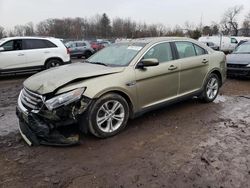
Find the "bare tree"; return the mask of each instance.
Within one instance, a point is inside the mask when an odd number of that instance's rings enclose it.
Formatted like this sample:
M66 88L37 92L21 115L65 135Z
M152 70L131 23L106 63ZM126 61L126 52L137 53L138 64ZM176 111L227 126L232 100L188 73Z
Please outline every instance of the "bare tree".
M17 36L24 36L25 34L25 26L21 25L16 25L14 28L14 35Z
M5 31L3 27L1 25L0 28L0 39L4 37L5 37Z
M245 18L242 25L242 34L245 36L250 36L250 11L245 17Z
M223 34L227 35L231 34L236 36L238 35L239 25L237 19L238 15L242 12L243 8L243 7L241 4L240 6L236 5L236 6L230 8L225 12L221 21L221 25L222 31Z

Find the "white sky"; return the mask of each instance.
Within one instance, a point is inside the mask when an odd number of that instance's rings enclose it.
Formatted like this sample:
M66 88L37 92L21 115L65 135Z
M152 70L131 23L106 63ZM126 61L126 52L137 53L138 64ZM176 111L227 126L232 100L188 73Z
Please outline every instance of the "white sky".
M187 21L190 23L199 24L202 16L203 24L211 24L212 21L219 22L225 10L229 7L236 5L243 5L244 9L239 19L242 21L247 12L250 12L250 0L0 0L0 25L8 29L18 24L25 24L31 21L35 24L45 19L50 18L81 17L91 17L97 14L101 14L105 12L111 19L116 17L127 18L140 22L151 23L161 23L167 26L182 25Z

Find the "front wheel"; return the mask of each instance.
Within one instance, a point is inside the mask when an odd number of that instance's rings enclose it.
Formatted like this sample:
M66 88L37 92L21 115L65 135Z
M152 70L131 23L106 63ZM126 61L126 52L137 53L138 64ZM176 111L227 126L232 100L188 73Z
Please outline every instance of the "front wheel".
M219 92L219 84L220 82L218 76L215 74L211 74L207 80L202 93L201 98L204 102L210 102L214 101L217 96Z
M111 93L103 96L95 101L90 107L88 116L88 121L89 131L94 135L101 138L105 138L113 136L120 132L123 128L124 129L127 123L129 116L129 107L127 101L121 96L117 94Z

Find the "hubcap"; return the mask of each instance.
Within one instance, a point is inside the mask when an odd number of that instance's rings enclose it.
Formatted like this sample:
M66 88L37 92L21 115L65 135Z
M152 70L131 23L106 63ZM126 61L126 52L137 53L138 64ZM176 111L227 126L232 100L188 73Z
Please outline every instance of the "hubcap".
M55 67L59 66L59 63L55 61L51 62L50 68L51 67Z
M208 83L207 86L206 90L207 94L207 97L210 99L214 99L217 94L218 90L219 87L218 82L216 78L211 78Z
M117 130L122 124L124 120L125 116L125 112L124 107L119 101L113 100L112 101L108 101L102 105L99 109L97 113L96 120L98 128L102 131L106 133L111 133Z

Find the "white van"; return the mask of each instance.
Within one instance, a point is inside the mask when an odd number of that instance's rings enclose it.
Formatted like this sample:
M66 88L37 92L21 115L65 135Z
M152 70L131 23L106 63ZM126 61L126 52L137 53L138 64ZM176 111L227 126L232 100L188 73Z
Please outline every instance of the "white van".
M0 39L0 75L10 74L15 73L33 72L65 64L70 63L70 56L68 50L60 40L55 38L26 37L11 37L7 38Z
M240 41L250 39L250 37L243 37L227 36L203 36L198 39L198 41L205 43L206 42L212 42L218 46L219 46L219 49L224 52L232 52Z

